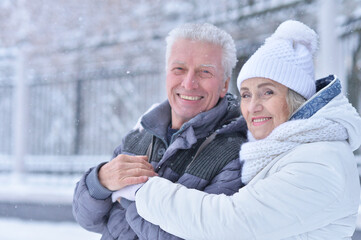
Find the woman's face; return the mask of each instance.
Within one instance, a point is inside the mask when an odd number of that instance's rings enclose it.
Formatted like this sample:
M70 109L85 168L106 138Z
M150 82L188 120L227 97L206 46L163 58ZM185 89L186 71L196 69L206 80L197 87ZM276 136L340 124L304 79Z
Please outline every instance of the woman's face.
M240 91L241 99L241 111L247 123L248 128L255 139L262 139L266 137L278 126L288 120L289 116L289 112L286 100L288 92L288 87L269 79L256 77L245 80L242 82Z

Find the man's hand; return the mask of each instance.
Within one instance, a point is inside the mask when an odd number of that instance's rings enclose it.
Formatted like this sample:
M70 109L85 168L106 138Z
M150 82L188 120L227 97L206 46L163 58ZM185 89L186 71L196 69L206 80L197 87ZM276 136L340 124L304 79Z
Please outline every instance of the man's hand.
M147 161L149 157L145 156L132 156L120 154L109 162L101 167L98 174L100 183L109 190L114 191L118 190L126 186L134 184L142 183L147 181L148 177L156 176L157 175L154 171L152 165Z

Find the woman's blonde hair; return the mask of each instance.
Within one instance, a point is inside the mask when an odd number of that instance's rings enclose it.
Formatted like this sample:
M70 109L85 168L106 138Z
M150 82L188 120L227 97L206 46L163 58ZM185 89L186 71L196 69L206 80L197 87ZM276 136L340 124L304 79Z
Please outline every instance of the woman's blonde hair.
M289 113L289 117L291 117L294 112L305 102L306 102L306 99L301 95L289 88L288 91L287 98L286 96L286 101L288 105Z

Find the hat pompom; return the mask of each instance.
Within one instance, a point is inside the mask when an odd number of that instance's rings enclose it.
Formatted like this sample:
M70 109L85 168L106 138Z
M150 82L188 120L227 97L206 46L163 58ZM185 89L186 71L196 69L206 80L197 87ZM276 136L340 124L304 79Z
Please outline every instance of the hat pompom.
M278 27L273 35L267 39L266 38L266 43L277 39L282 39L294 41L293 42L294 45L298 43L304 45L310 51L313 56L316 51L317 51L318 41L318 36L315 32L315 31L310 28L306 25L298 21L292 20L288 20L284 22Z

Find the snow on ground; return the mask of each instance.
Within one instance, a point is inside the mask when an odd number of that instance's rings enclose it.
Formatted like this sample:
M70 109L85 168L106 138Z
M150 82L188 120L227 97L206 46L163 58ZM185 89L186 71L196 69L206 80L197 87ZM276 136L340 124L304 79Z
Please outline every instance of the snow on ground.
M26 202L41 202L50 203L71 204L72 196L76 181L81 177L79 176L58 176L40 175L32 176L28 175L20 177L6 174L0 174L0 201L17 202L20 198ZM46 240L50 239L55 240L91 240L100 239L101 235L89 232L83 229L75 222L58 222L44 221L24 220L13 218L0 217L0 240L20 240L24 239L31 240ZM360 206L356 229L361 232L361 203Z
M9 174L0 174L0 201L5 202L16 202L20 201L30 203L71 204L72 196L76 182L80 176L66 176L32 175L17 176ZM60 222L44 221L24 220L16 218L7 218L4 216L0 216L0 240L46 240L50 239L55 240L98 240L101 236L98 234L90 232L82 228L76 222Z
M20 200L24 202L37 203L41 202L46 203L71 203L73 193L76 183L80 178L80 176L66 175L61 176L57 175L41 174L32 175L28 174L21 176L9 174L0 174L0 201L4 201L15 202Z
M10 219L0 218L0 240L21 240L25 239L30 240L50 240L48 239L57 240L99 240L101 236L95 233L89 232L83 229L75 223L67 222L58 223L50 222L31 221L27 221L16 219Z

